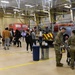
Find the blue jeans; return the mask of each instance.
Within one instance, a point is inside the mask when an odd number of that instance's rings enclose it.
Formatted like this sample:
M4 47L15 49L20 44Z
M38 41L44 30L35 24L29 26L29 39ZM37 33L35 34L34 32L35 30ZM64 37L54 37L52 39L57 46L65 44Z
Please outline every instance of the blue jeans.
M5 38L4 41L5 39L4 43L4 47L9 47L10 39L11 38Z

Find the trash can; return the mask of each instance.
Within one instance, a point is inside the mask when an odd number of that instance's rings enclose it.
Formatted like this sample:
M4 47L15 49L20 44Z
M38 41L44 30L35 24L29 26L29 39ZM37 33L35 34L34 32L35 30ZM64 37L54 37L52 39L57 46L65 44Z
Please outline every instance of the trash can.
M40 50L40 46L33 46L33 60L35 61L39 61L39 54L40 56L39 52L40 54L39 48Z
M42 45L41 48L41 59L49 59L49 46Z

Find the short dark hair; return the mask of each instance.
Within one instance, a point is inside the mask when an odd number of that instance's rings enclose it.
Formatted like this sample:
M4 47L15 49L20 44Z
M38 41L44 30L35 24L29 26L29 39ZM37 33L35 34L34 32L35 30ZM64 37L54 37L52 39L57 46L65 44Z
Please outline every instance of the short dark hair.
M8 27L6 27L5 30L8 30Z
M71 32L75 34L75 30L71 30L73 31Z
M65 30L67 29L63 27L62 30L64 29Z

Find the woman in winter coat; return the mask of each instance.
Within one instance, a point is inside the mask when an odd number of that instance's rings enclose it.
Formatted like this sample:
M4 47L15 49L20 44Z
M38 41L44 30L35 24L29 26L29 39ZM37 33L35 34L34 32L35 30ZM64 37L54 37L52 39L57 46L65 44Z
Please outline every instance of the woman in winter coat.
M28 52L28 48L30 44L30 48L32 52L32 46L33 42L32 41L32 37L29 30L27 30L26 37L26 41L27 47L26 48Z
M17 42L17 47L21 47L21 41L19 39L21 38L21 34L19 30L16 30L15 34L15 38L14 39L16 44Z

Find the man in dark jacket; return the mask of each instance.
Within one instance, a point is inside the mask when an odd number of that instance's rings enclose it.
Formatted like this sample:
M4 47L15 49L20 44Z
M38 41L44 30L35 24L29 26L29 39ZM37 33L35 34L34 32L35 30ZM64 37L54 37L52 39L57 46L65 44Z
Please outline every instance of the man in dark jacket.
M30 44L30 48L32 52L32 45L33 41L32 43L32 37L29 30L27 30L26 37L26 41L27 47L26 48L28 52L28 47Z
M30 44L30 48L32 52L32 45L33 41L32 43L32 37L29 30L27 30L26 37L26 41L27 47L26 48L28 52L28 47Z
M15 35L15 39L14 39L18 46L16 47L20 47L19 46L21 47L21 42L19 39L21 38L21 34L19 30L16 30Z

